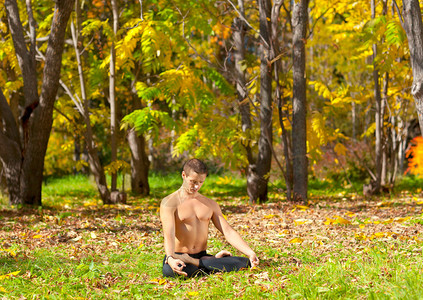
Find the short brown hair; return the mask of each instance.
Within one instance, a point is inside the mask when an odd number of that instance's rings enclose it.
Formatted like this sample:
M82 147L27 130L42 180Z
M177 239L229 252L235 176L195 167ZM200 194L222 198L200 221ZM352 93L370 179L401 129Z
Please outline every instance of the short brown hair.
M199 174L208 174L208 169L205 163L199 159L193 158L194 159L190 159L184 163L183 168L183 170L188 176L190 172L193 171Z

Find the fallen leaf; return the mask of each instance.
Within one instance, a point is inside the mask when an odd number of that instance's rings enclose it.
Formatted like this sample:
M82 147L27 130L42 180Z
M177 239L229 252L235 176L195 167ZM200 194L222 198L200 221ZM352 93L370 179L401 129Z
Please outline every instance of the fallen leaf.
M288 242L291 243L302 243L304 240L302 238L298 237L296 238L295 238Z

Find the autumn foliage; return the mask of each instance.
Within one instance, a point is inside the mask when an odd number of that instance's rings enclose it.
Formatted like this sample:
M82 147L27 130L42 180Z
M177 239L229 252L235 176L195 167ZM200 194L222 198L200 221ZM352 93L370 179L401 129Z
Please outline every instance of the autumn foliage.
M408 167L406 171L406 173L408 173L416 175L423 177L423 138L422 136L418 136L413 139L411 143L412 145L408 151L406 152L406 156L408 159Z

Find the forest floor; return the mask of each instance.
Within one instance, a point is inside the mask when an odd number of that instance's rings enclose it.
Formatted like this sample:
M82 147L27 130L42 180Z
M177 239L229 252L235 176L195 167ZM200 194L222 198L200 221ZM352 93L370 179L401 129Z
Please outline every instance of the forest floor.
M130 197L127 205L105 206L88 197L73 196L78 205L70 205L71 199L56 199L55 205L36 210L4 209L0 211L0 299L136 299L159 298L196 299L255 299L260 298L283 299L334 299L338 298L419 299L423 298L423 213L423 193L411 193L369 199L344 196L337 197L312 197L308 206L282 201L253 205L246 204L246 196L231 196L218 194L212 198L219 203L228 221L256 251L260 259L260 267L233 273L219 273L209 276L187 279L170 279L161 277L161 266L164 254L159 212L159 198L142 199ZM226 248L236 255L241 254L227 244L221 234L211 225L210 232L209 252L213 253Z

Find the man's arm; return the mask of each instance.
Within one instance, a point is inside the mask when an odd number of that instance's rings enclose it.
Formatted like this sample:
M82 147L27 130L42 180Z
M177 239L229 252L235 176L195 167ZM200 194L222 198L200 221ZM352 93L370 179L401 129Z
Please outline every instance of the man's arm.
M212 201L213 203L213 213L212 220L217 229L222 233L227 241L234 247L249 257L252 267L259 265L259 260L254 252L242 238L229 224L224 217L219 206L216 202Z
M164 239L164 245L165 251L167 258L167 262L174 272L181 275L187 276L187 274L181 270L186 266L179 256L175 254L175 219L176 205L173 204L170 198L165 198L162 202L160 208L160 216L162 224Z

